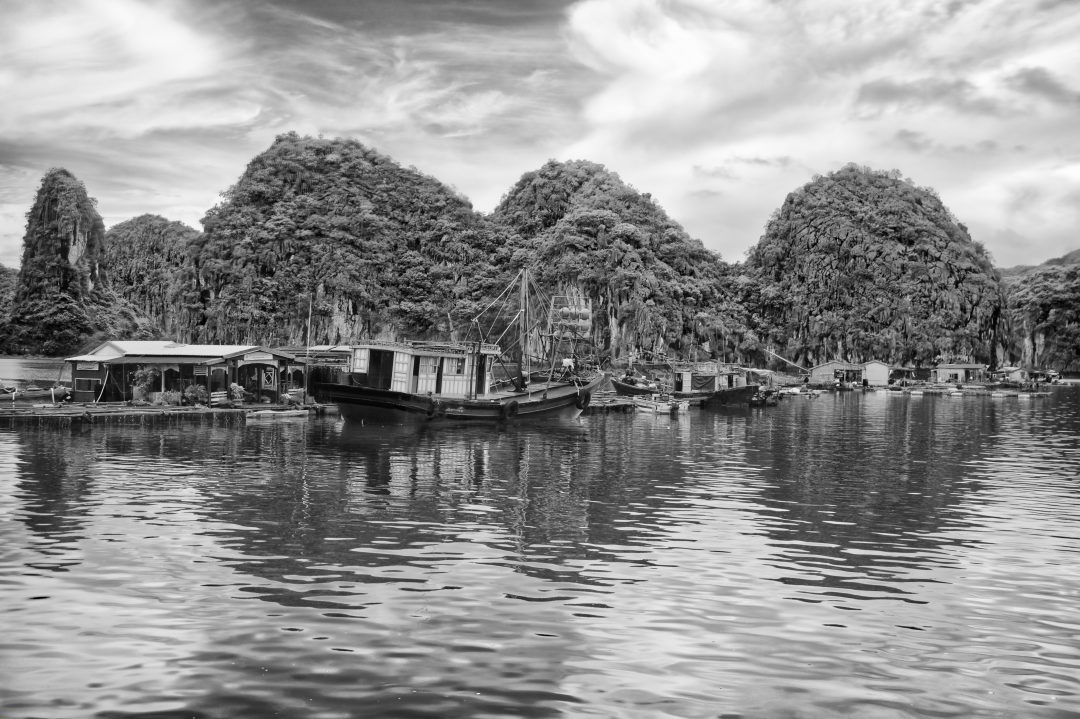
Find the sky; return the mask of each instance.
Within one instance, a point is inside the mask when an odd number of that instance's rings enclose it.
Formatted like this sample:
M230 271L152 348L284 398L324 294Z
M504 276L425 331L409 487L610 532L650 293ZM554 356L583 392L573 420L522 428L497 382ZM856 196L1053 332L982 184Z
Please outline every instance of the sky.
M107 226L148 212L201 229L200 219L240 177L249 161L283 132L354 138L455 188L487 213L522 175L551 159L597 161L655 200L692 235L728 261L742 261L788 193L849 163L899 172L918 186L932 188L1000 267L1040 263L1080 247L1080 3L1074 0L236 0L0 0L0 264L18 268L28 211L46 171L63 166L84 182Z

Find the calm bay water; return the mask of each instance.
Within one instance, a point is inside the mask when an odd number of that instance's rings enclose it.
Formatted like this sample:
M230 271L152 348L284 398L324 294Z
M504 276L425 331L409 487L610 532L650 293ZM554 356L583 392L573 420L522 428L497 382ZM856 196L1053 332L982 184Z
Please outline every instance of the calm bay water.
M1080 387L1062 387L1046 400L915 397L854 393L790 399L768 410L695 411L677 418L636 415L593 416L559 427L462 428L401 435L345 425L333 419L275 425L0 429L0 717L206 718L345 717L1077 717L1080 706Z
M42 387L50 387L59 383L70 384L71 371L69 366L61 359L14 357L0 357L0 385L20 387L30 384L37 384Z

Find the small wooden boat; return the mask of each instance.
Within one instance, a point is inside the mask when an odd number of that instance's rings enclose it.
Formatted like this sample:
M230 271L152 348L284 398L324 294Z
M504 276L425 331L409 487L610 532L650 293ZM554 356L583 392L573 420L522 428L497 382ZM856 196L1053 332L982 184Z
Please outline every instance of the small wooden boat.
M647 396L638 395L633 397L633 401L635 410L641 410L658 414L677 414L683 412L688 412L690 403L688 399L676 399L671 397L659 395Z
M20 388L5 388L2 397L5 401L9 400L13 401L17 400L36 401L48 400L55 403L60 401L69 396L71 391L69 387L59 386L48 388L44 388L34 385L27 385L26 387Z
M751 397L749 401L750 406L759 407L770 406L774 406L778 404L778 399L776 395L762 392L758 392Z
M306 419L311 415L307 409L259 409L246 412L246 419L249 421L293 419Z
M617 395L626 396L647 396L660 393L664 390L654 381L641 378L623 376L621 379L611 378L610 381Z

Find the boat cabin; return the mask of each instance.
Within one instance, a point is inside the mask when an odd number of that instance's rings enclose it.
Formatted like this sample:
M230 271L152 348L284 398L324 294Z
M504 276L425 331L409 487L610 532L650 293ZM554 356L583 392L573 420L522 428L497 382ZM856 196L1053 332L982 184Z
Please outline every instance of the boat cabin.
M406 342L379 342L353 346L349 369L349 383L376 389L416 394L432 394L450 397L477 398L493 395L498 389L495 360L501 353L497 345L474 342L463 343L410 341Z

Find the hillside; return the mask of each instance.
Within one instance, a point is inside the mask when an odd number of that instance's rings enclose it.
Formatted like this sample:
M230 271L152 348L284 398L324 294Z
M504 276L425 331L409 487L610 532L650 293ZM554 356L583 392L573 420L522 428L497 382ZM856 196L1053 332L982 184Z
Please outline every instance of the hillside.
M1 326L9 315L14 298L16 281L18 276L18 270L0 265L0 324Z
M1008 316L1010 331L1009 358L1026 367L1055 368L1062 371L1080 371L1080 262L1056 262L1052 261L1010 278L1008 284Z
M840 357L855 361L878 359L894 363L930 363L940 359L991 361L995 347L1003 341L1004 290L984 248L973 240L932 190L915 186L898 175L850 165L838 171L815 179L789 195L767 225L765 234L748 256L747 267L757 287L756 307L763 335L783 355L809 365Z
M198 294L186 291L195 284L191 266L191 256L202 233L179 222L171 221L156 215L142 215L111 227L105 234L102 264L102 273L109 287L151 321L164 338L181 337L191 322L193 314L202 315Z
M438 181L401 165L355 141L318 139L290 134L279 136L270 148L253 159L240 179L203 218L204 234L192 248L188 292L197 295L202 312L191 317L186 335L195 341L302 344L308 339L307 318L311 313L311 343L337 343L364 337L422 337L447 332L451 324L465 328L484 296L490 296L508 263L502 253L508 244L504 232L472 209L469 202Z
M594 300L594 341L615 359L632 348L686 354L704 346L710 349L727 344L736 353L746 333L746 316L732 294L731 268L691 237L647 194L640 193L603 166L585 161L560 162L550 161L538 170L524 174L493 211L492 220L509 228L519 239L519 255L535 267L542 283L551 287L577 286Z
M88 196L84 185L65 169L52 169L44 176L28 218L20 269L17 276L6 322L0 329L0 351L16 354L41 354L55 356L72 353L99 337L139 335L140 321L129 306L104 286L99 271L103 256L104 226L94 201Z

